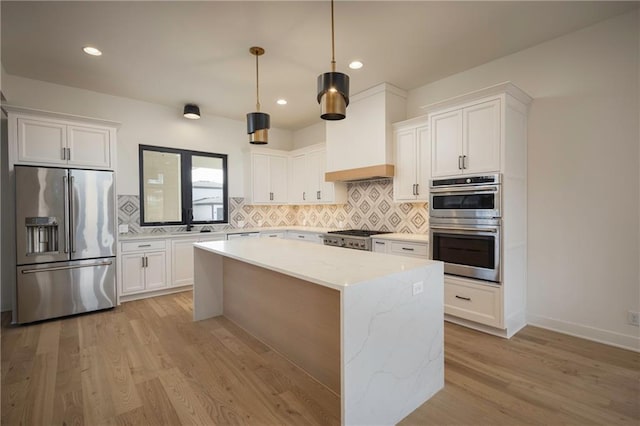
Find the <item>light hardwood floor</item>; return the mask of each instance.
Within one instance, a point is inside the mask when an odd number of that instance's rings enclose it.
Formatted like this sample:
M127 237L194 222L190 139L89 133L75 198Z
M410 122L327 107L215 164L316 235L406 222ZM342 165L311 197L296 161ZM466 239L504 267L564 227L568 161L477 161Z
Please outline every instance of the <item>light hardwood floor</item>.
M112 425L247 424L252 425L301 424L330 425L339 423L340 406L338 397L223 317L194 323L191 319L191 293L187 292L124 304L113 310L21 327L8 326L9 317L4 313L2 325L2 424ZM634 353L532 327L527 328L508 341L446 323L445 330L446 387L403 421L402 425L463 424L475 425L558 424L640 424L640 354Z

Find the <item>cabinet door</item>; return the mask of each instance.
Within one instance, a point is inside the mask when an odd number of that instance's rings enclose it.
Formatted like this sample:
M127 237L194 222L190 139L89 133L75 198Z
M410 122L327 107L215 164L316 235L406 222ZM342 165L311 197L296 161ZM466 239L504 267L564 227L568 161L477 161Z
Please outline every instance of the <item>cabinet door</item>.
M279 156L270 156L269 163L270 188L271 196L271 202L277 204L285 204L287 201L287 158Z
M18 118L18 162L45 164L67 164L65 151L67 135L67 125L49 121L44 121L22 118Z
M269 175L270 156L263 154L252 154L252 199L254 203L270 203L270 173Z
M97 167L98 168L111 168L111 152L110 133L109 129L89 127L72 126L68 126L67 131L67 146L69 149L70 156L68 164L73 165Z
M309 200L309 194L306 187L306 166L305 168L306 155L302 154L291 157L290 162L289 185L289 201L293 203L302 203Z
M135 253L131 254L121 254L121 265L122 269L121 274L121 284L122 294L127 294L142 291L145 289L145 273L143 265L144 259L144 253Z
M416 134L415 129L409 129L396 132L394 136L395 142L395 156L394 201L410 201L415 200L415 185L417 182L417 167Z
M166 269L166 251L160 252L151 252L145 253L145 255L147 262L145 269L145 289L150 290L164 288L167 286Z
M417 165L417 193L416 200L429 201L429 186L432 175L431 170L431 148L429 126L424 126L416 129Z
M318 151L316 152L307 153L307 160L306 164L307 170L307 188L309 192L308 197L313 202L319 203L323 201L324 178L320 178L324 176L324 159L325 155L324 151Z
M437 177L455 175L461 174L460 161L462 153L462 110L456 110L454 111L432 115L430 119L431 136L432 168L432 173L433 177Z
M174 240L171 242L172 246L172 264L171 273L172 277L170 285L173 286L193 285L194 279L194 251L193 244L197 241L191 240Z
M494 100L463 109L463 137L464 173L472 173L497 172L500 170L500 137L501 133L500 118L500 100Z
M372 243L374 252L383 253L387 253L387 243L386 241L376 240L374 239Z

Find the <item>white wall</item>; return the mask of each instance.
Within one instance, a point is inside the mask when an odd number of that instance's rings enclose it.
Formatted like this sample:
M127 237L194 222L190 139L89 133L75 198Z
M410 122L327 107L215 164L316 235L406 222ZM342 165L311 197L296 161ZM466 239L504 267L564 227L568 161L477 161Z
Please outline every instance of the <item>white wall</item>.
M293 133L293 145L294 149L304 148L312 145L326 142L326 122L318 118L319 122L295 131Z
M640 349L639 329L626 323L626 310L640 308L639 234L640 155L639 100L639 37L640 29L638 12L634 11L562 37L502 58L411 91L408 98L408 117L422 115L420 106L505 81L510 80L533 97L528 124L528 315L530 323L620 345Z
M229 180L229 195L235 197L244 196L242 152L250 146L244 122L209 115L203 110L201 120L183 119L181 110L161 105L144 102L5 74L3 78L3 90L9 104L29 107L38 109L93 117L120 122L117 147L118 157L117 164L118 194L137 195L139 191L138 180L138 144L146 144L228 154ZM293 135L291 131L272 128L269 133L270 140L269 147L275 149L293 150Z

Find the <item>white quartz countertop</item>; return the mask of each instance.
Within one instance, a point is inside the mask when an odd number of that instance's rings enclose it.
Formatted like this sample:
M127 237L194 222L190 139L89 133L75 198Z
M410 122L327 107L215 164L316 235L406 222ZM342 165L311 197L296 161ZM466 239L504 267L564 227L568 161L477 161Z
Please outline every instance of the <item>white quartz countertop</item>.
M439 262L408 257L394 256L371 252L328 246L293 240L256 238L227 241L220 241L197 243L195 247L314 283L339 290L359 283L421 267L438 264Z
M389 234L379 234L371 236L373 239L390 240L398 241L411 242L428 243L428 234L419 234L397 233L391 233Z
M244 228L233 228L220 231L202 232L196 230L188 232L184 231L178 232L167 232L128 234L122 234L118 237L120 241L157 239L176 238L206 238L210 236L225 236L229 234L254 233L255 232L284 232L289 230L298 232L321 233L338 230L334 228L311 227L303 226L281 226L279 227L266 227Z

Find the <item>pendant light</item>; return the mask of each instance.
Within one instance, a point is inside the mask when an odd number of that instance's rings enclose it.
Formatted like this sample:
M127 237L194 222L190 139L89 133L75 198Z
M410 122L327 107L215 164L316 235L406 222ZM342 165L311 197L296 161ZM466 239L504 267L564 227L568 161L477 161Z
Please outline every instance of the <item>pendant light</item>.
M321 118L325 120L343 120L346 116L346 108L349 103L349 76L343 73L336 72L334 31L334 1L331 0L331 28L332 50L331 71L318 76L317 83L317 100L321 107Z
M259 91L259 78L258 57L264 54L265 52L264 48L254 46L249 49L250 53L256 57L256 112L247 113L247 132L250 136L250 144L256 144L263 145L268 143L268 130L270 127L270 118L269 114L260 112Z

